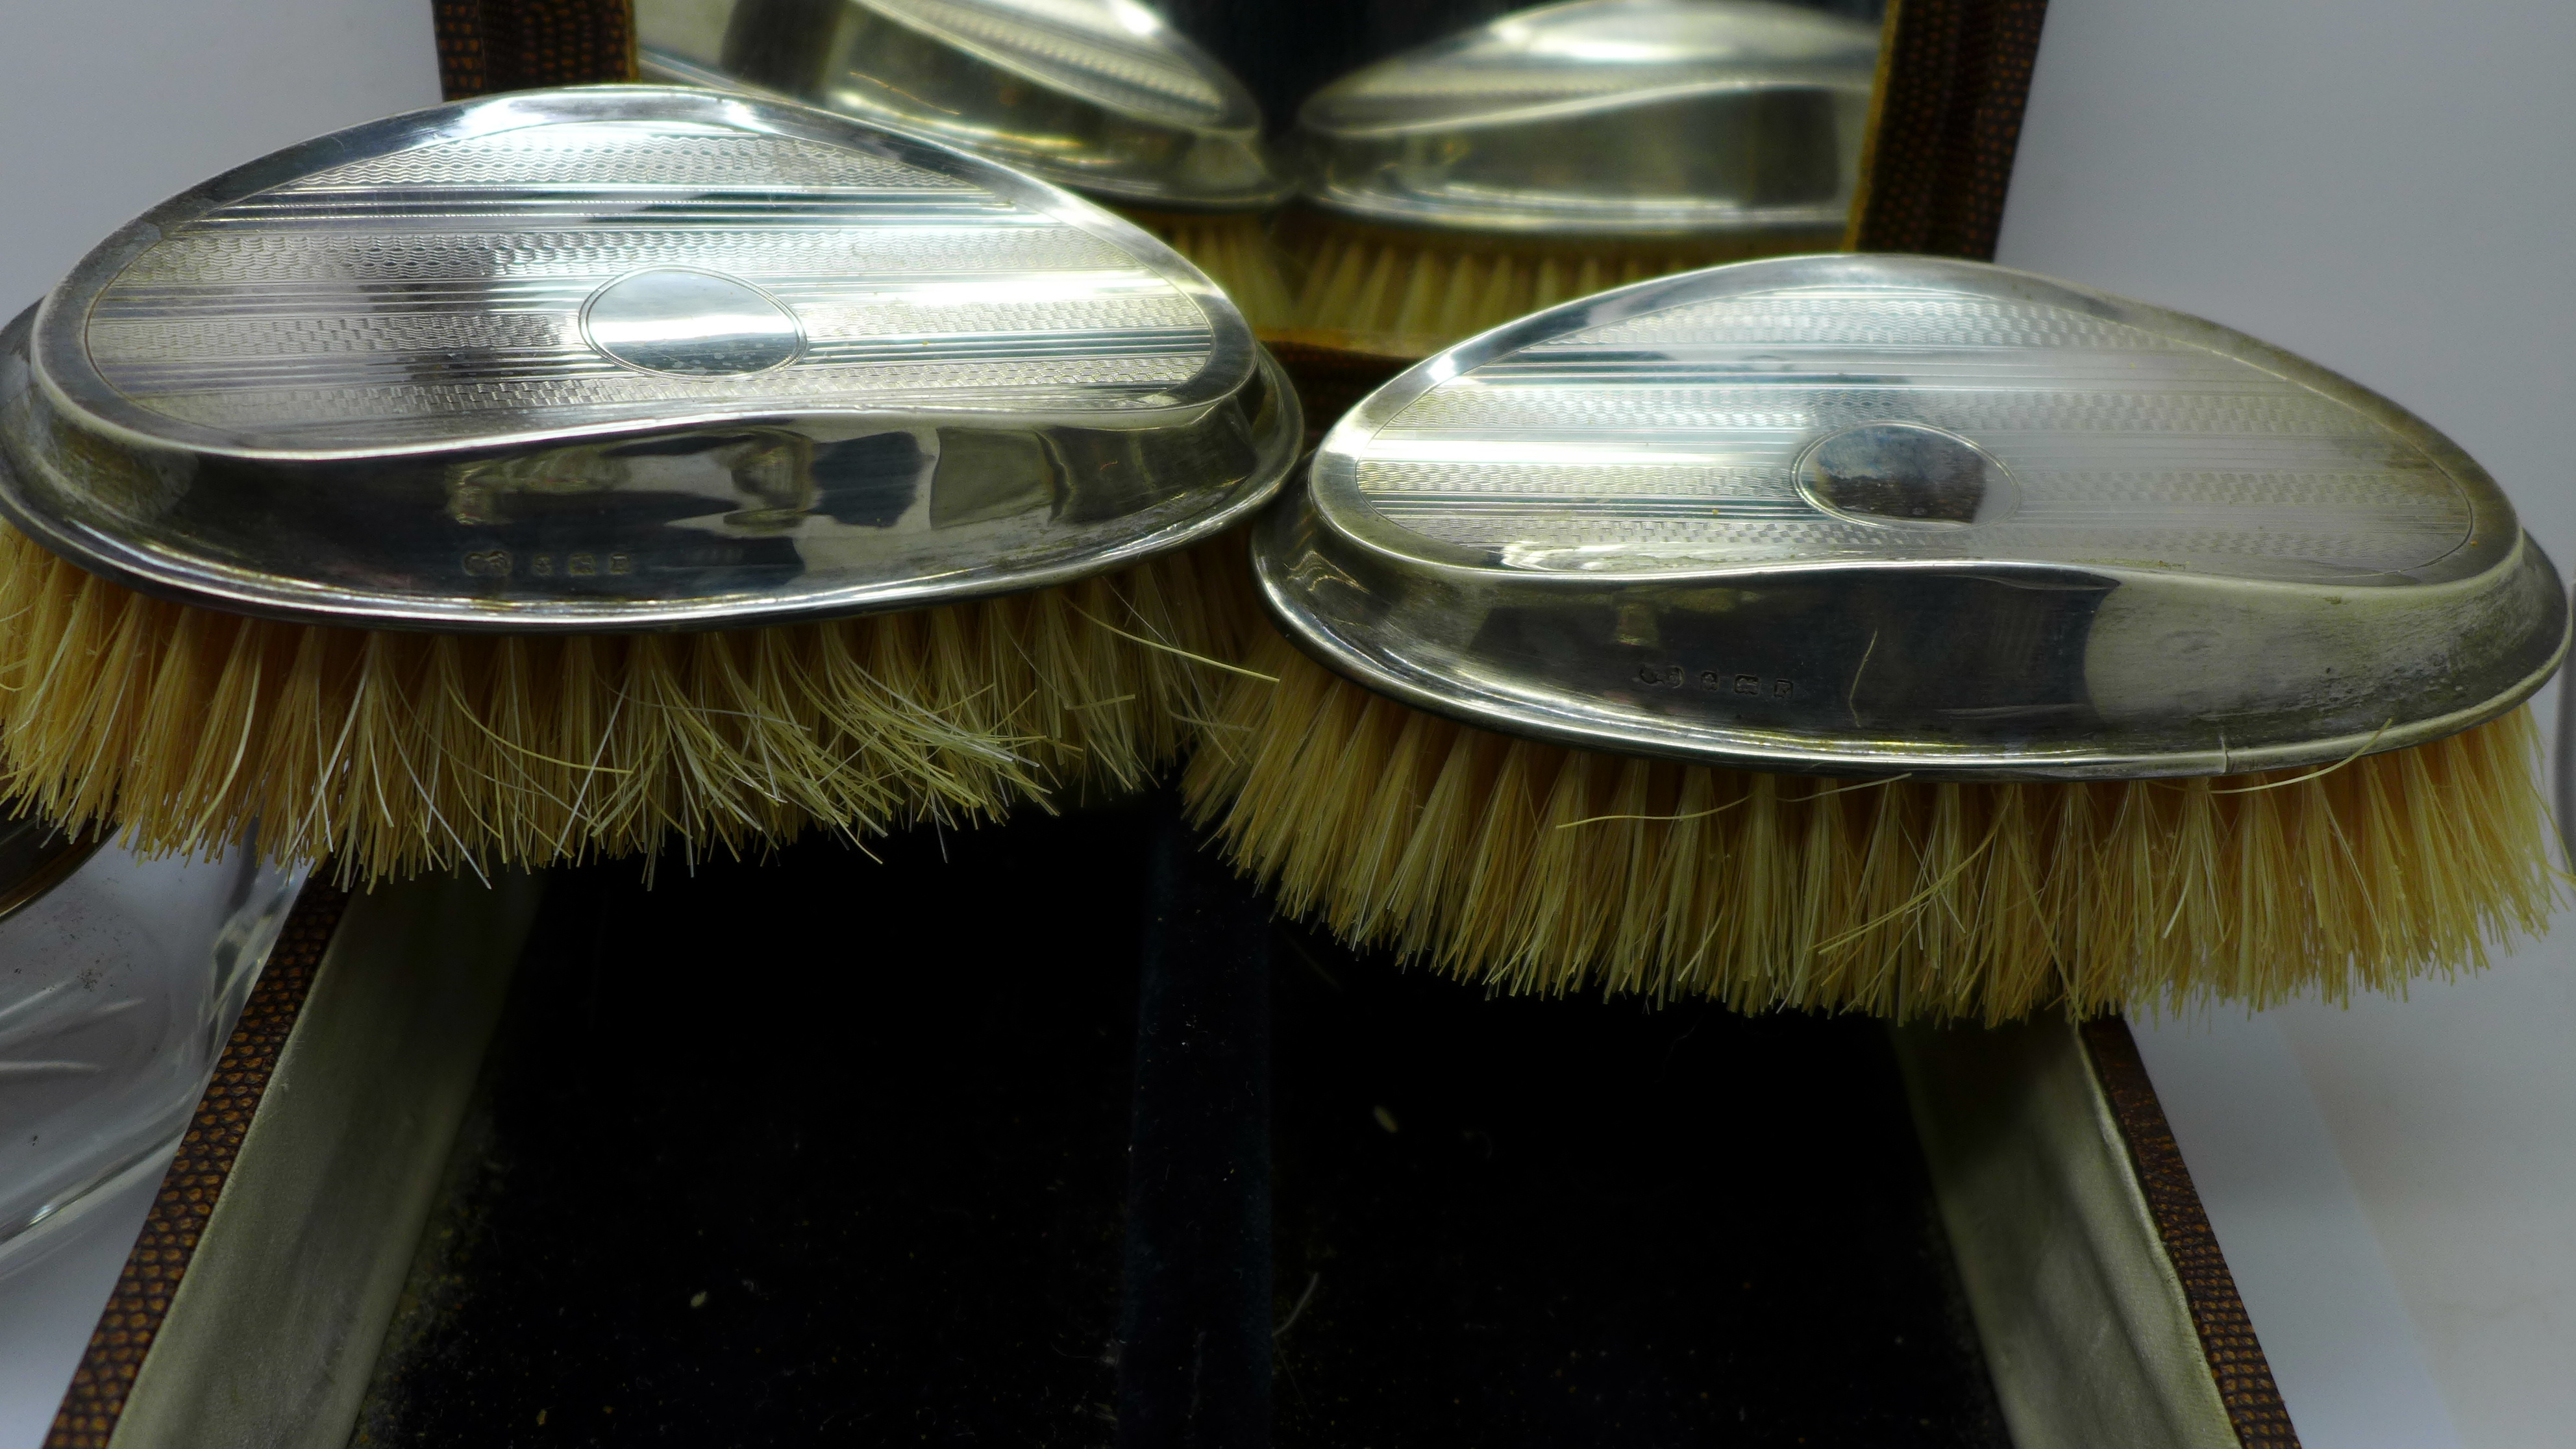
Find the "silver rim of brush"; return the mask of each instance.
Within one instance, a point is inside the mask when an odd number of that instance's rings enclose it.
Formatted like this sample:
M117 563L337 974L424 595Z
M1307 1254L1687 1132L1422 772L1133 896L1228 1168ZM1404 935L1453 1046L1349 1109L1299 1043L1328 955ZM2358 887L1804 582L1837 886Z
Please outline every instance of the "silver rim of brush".
M640 62L645 79L775 94L982 154L1073 190L1121 205L1186 210L1249 211L1275 206L1294 191L1264 146L1259 104L1237 76L1135 0L641 0L636 7Z
M1230 526L1276 491L1301 439L1297 399L1230 301L1166 245L1086 201L981 159L797 105L694 90L617 86L508 94L396 117L286 149L190 190L120 230L0 336L0 513L54 551L133 588L223 609L302 622L520 633L746 625L921 606L1054 585L1187 545Z
M1398 225L1546 235L1664 237L1838 231L1848 218L1876 74L1879 26L1766 0L1574 0L1514 14L1367 66L1318 91L1299 108L1298 131L1309 162L1304 199L1337 212Z
M1331 669L1409 703L1496 730L1604 750L1774 771L2009 780L2190 775L2321 764L2440 738L2505 712L2540 687L2568 646L2569 608L2554 570L2483 469L2423 421L2338 375L2207 321L2020 272L1932 258L1841 255L1755 261L1641 283L1546 311L1466 341L1400 374L1335 425L1299 488L1256 527L1253 558L1269 608L1292 638Z

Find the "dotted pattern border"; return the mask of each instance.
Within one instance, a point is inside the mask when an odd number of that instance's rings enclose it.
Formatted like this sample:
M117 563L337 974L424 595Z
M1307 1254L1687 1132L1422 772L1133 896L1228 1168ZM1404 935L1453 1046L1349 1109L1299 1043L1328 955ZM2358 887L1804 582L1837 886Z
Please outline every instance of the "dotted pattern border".
M1897 0L1866 199L1856 235L1856 250L1915 253L1992 260L2046 8L2046 0Z
M2240 1443L2247 1449L2298 1449L2299 1440L2130 1031L2119 1017L2087 1021L2080 1030L2097 1076L2108 1097L2166 1253L2181 1280L2203 1351Z
M133 1383L184 1275L291 1030L299 1018L318 966L350 900L347 893L317 875L299 894L204 1092L47 1435L44 1449L106 1449Z
M635 81L639 75L631 0L434 0L436 40L444 98L452 101L495 92L552 86Z

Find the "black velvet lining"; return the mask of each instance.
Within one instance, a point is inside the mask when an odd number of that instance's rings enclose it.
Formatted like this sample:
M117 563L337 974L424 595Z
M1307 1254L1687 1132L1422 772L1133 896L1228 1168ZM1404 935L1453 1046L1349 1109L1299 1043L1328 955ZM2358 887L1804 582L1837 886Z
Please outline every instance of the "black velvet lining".
M1159 800L960 833L912 832L861 853L812 843L764 865L666 862L650 891L630 863L565 874L554 883L364 1413L360 1445L946 1445L1683 1446L2001 1446L2007 1442L1957 1293L1884 1039L1873 1022L1494 997L1275 925Z

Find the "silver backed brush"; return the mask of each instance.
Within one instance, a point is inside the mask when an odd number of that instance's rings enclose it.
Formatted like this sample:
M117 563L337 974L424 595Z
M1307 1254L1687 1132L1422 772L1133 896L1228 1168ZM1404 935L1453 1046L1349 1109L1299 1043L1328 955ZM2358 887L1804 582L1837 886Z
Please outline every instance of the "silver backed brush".
M970 155L792 104L694 90L606 87L497 96L389 119L284 150L198 186L121 229L0 337L0 512L91 572L186 602L304 622L528 633L767 623L977 598L1099 572L1221 531L1271 493L1300 437L1295 400L1228 300L1159 241L1065 192Z
M761 87L848 115L929 136L1115 204L1159 209L1257 211L1283 200L1293 187L1272 165L1263 144L1261 111L1251 94L1229 70L1134 0L638 0L637 21L646 78L728 88Z
M1361 69L1309 97L1296 119L1309 164L1304 198L1333 212L1396 225L1580 237L1839 232L1850 208L1877 61L1878 26L1764 0L1577 0L1518 12Z
M2283 351L2195 318L1992 265L1845 254L1756 261L1642 283L1562 306L1470 339L1404 372L1336 424L1298 489L1257 530L1255 564L1271 610L1293 639L1334 670L1408 703L1498 730L1608 751L1762 770L2005 779L2218 774L2322 763L2436 739L2504 713L2545 682L2568 645L2569 600L2494 481L2456 445L2385 399Z

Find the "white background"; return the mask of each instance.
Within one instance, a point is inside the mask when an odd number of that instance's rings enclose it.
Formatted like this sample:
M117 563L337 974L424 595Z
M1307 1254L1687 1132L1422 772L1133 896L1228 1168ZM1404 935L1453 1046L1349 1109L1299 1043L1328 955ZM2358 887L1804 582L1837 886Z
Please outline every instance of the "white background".
M2567 256L2576 243L2576 3L2538 0L2052 0L2002 244L2002 260L2208 316L2303 353L2398 399L2461 442L2500 478L2554 558L2576 560L2576 503L2564 442L2576 413L2576 293ZM2308 1449L2497 1449L2576 1443L2576 931L2477 978L2420 986L2409 1001L2234 1015L2140 1031L2141 1044ZM30 302L95 239L163 197L266 149L437 99L427 0L0 0L0 310ZM36 1445L149 1197L148 1186L102 1209L39 1266L0 1280L0 1449Z
M2550 0L2051 0L1998 260L2210 317L2305 355L2399 401L2462 444L2498 478L2561 569L2576 559L2576 498L2569 441L2576 418L2576 4ZM2144 1054L2307 1449L2499 1449L2576 1444L2576 949L2576 926L2561 931L2478 977L2420 985L2407 1000L2229 1015L2139 1033Z

